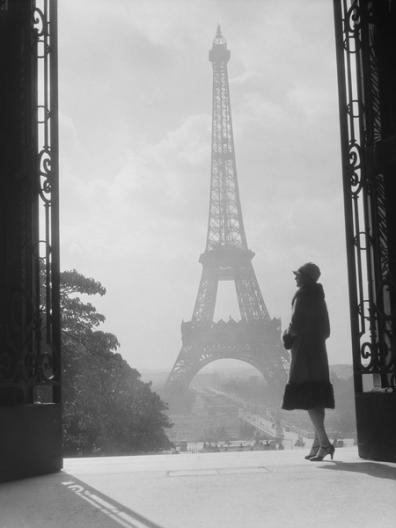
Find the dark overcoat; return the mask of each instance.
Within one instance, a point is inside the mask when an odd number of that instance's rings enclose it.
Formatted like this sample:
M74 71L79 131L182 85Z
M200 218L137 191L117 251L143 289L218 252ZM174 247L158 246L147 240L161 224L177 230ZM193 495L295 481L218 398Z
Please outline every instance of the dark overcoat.
M329 318L322 284L313 283L302 286L296 293L292 302L292 315L289 327L285 333L287 339L292 343L291 350L291 359L289 379L285 389L282 408L287 409L311 409L317 407L323 407L334 408L334 401L333 388L329 379L329 370L326 346L326 340L330 334Z

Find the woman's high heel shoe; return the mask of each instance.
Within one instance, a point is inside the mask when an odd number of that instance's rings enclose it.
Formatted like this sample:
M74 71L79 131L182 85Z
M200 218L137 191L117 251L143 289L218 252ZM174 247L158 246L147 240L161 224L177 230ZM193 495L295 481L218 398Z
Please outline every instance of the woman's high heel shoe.
M330 445L324 447L320 447L317 454L309 459L312 461L320 461L324 459L327 455L330 455L331 459L332 460L333 460L333 456L335 451L335 449L334 445L330 444Z
M318 453L320 446L321 445L313 445L311 448L310 452L304 458L308 460L309 460L316 456Z

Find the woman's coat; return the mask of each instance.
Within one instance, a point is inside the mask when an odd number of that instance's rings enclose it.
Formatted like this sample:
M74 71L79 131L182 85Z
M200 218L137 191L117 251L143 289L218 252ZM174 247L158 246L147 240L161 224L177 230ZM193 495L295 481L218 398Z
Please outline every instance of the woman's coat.
M333 388L329 380L329 370L326 346L326 340L330 334L329 318L322 284L313 283L302 286L294 296L292 304L292 318L285 337L292 342L291 351L291 361L289 377L289 381L286 387L282 408L287 409L308 409L316 407L327 407L334 408Z

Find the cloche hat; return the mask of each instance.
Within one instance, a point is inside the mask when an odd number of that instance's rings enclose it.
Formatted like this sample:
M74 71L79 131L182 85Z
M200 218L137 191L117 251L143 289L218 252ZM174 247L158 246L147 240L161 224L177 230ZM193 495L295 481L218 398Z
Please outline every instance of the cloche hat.
M314 282L316 282L319 278L321 274L320 268L315 264L311 262L308 262L299 267L297 270L293 271L295 275L299 274L303 275L308 278Z

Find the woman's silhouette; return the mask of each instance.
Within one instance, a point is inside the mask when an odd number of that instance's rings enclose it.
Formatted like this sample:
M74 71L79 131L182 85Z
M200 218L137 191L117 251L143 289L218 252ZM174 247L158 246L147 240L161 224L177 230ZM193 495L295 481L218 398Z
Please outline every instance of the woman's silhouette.
M329 379L329 368L325 341L330 336L330 325L323 287L317 281L320 275L320 268L310 261L294 272L298 289L292 300L292 315L289 327L283 334L283 342L285 347L291 350L291 360L289 380L286 386L282 406L283 410L302 409L307 410L315 430L314 441L310 452L305 458L314 461L321 460L329 454L333 459L334 447L330 442L324 426L325 408L334 408L334 401L333 388Z

